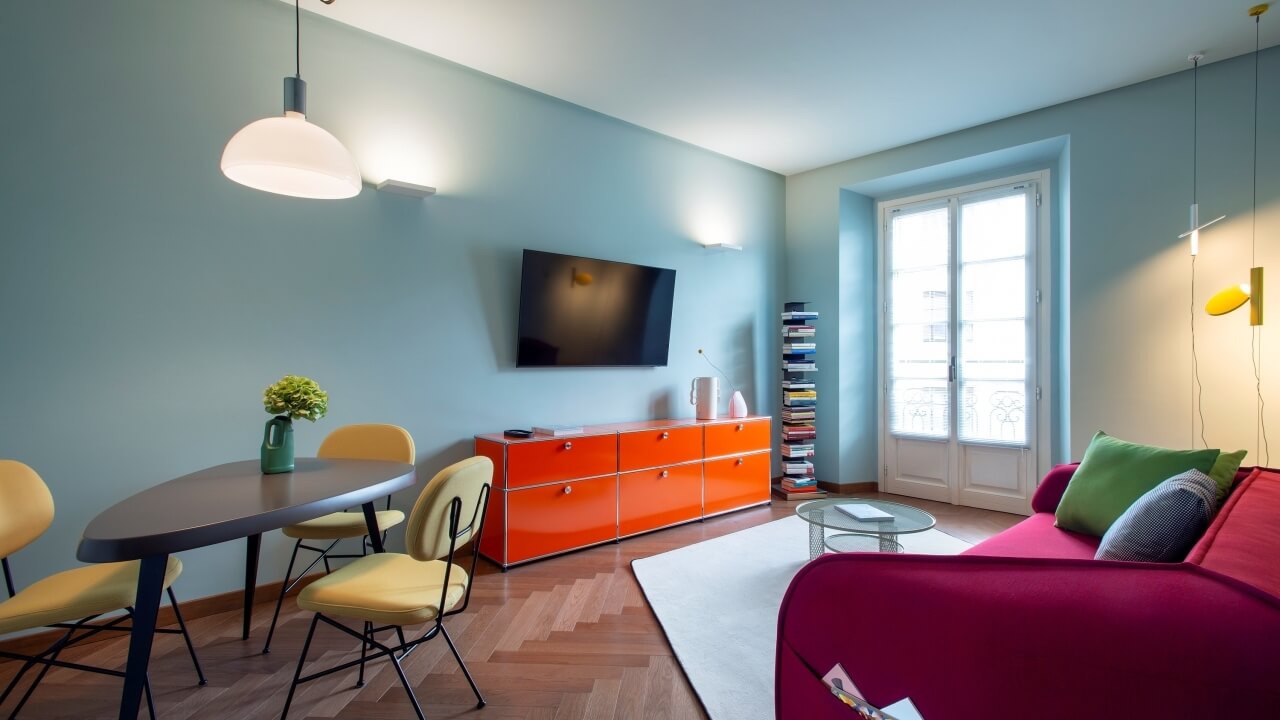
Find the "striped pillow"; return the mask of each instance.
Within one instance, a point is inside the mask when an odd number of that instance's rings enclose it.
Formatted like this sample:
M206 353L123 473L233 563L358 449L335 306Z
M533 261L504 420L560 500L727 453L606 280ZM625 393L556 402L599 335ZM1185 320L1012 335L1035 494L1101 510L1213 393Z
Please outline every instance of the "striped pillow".
M1216 509L1217 486L1214 480L1204 473L1193 469L1165 480L1135 501L1104 534L1096 554L1095 559L1146 562L1181 562L1207 527Z

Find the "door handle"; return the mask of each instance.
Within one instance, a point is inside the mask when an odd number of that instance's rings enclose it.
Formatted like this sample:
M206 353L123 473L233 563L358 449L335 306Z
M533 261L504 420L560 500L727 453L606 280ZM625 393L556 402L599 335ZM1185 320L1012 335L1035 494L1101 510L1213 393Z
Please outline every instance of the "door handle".
M957 360L955 356L951 356L950 359L948 369L948 382L955 382L958 374L957 367Z

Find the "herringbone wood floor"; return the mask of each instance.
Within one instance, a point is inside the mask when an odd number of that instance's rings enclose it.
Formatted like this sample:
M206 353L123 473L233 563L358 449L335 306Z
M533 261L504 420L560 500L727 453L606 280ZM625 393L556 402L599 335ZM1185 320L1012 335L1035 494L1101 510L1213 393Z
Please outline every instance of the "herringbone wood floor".
M405 669L430 719L684 718L705 717L631 571L630 561L788 516L796 503L775 502L774 506L751 509L528 565L503 573L485 561L477 573L471 609L446 623L489 704L477 712L470 690L442 638L433 639L405 660ZM268 604L257 605L252 640L240 641L240 613L223 613L189 623L210 684L199 688L180 636L158 635L150 669L160 717L250 720L279 717L310 617L288 602L270 655L259 654L271 610ZM384 661L368 666L365 688L354 689L355 669L302 686L294 702L290 718L413 718L412 711L392 669ZM49 673L21 715L27 718L115 718L119 679L59 669ZM1017 516L909 499L937 516L939 529L972 543L1017 523ZM327 665L356 657L356 641L321 625L309 657ZM124 638L85 646L64 654L65 659L108 667L121 667L128 647ZM18 664L0 663L0 683L7 683Z

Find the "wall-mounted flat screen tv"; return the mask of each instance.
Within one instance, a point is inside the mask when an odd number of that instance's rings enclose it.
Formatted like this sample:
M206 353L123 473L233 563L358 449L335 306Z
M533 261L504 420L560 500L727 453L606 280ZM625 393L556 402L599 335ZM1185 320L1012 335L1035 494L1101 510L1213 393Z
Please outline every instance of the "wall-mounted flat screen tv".
M518 329L517 366L524 367L568 366L667 366L676 271L668 269L551 253L525 249L523 254Z

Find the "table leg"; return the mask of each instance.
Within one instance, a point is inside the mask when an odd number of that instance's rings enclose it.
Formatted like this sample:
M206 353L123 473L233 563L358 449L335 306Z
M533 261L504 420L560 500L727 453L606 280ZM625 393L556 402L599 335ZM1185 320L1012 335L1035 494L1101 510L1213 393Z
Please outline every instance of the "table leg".
M253 604L256 587L261 540L261 534L255 534L247 537L245 574L242 639L246 640L249 638Z
M128 657L119 714L120 720L136 720L146 679L167 564L168 555L155 555L141 558L131 628Z
M816 559L824 553L825 529L822 523L823 510L818 509L809 512L809 554L810 560Z
M364 515L367 527L368 535L372 548L375 553L380 553L384 552L384 548L380 532L377 521L375 508L373 502L367 502L362 505Z

